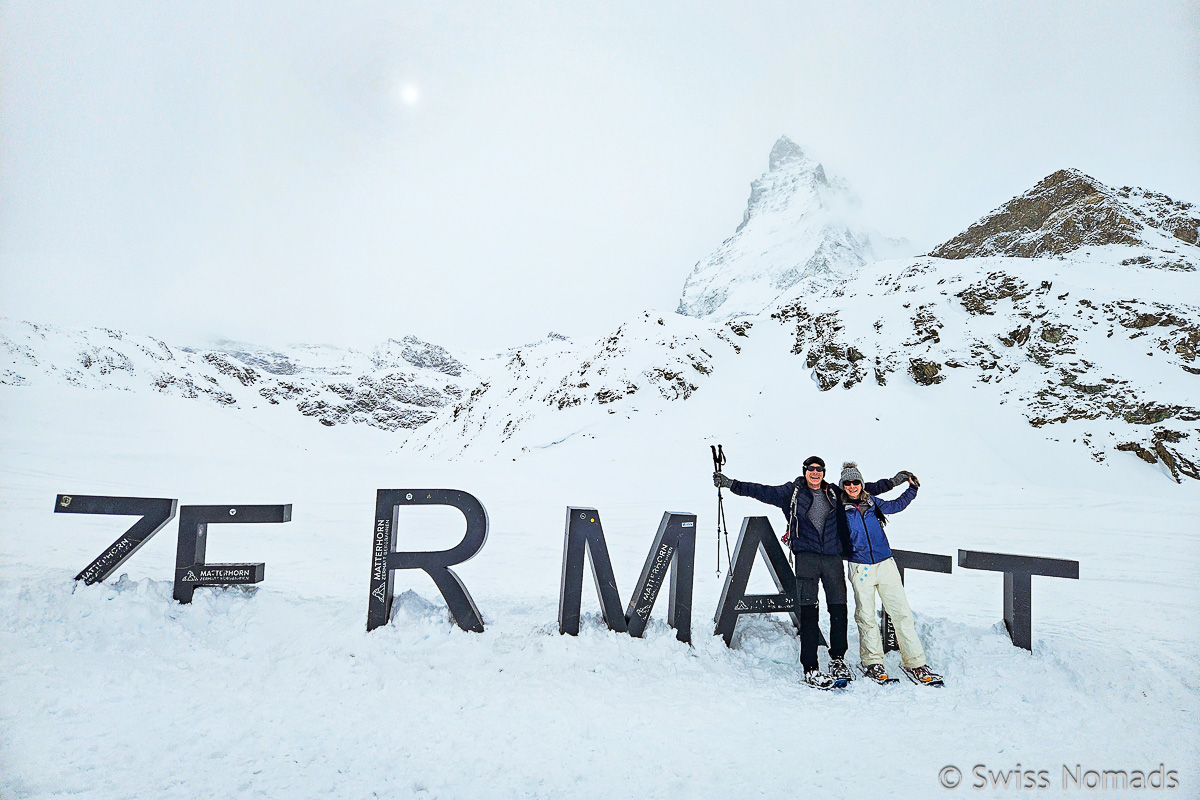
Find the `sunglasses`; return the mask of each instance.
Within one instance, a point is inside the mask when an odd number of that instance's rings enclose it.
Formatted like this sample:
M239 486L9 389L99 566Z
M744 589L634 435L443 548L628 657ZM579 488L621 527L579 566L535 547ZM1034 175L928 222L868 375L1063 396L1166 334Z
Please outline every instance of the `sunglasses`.
M849 480L843 482L842 485L847 487L852 486L861 486L862 482L858 480Z
M824 473L825 469L818 465L810 465L805 468L805 472L813 472Z

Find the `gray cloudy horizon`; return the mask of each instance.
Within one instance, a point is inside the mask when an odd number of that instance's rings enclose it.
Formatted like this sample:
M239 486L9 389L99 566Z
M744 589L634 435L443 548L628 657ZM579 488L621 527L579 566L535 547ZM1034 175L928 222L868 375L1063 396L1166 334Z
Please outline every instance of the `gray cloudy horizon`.
M890 6L874 2L654 5L620 2L592 8L550 3L319 3L17 2L0 5L0 314L68 326L105 325L187 344L222 336L279 346L296 340L358 345L411 333L438 343L484 351L538 338L551 329L575 336L597 335L643 307L673 311L688 272L735 230L773 141L785 134L850 183L873 227L926 251L1058 168L1075 167L1111 185L1139 185L1185 201L1200 202L1200 8L1189 2L936 2Z

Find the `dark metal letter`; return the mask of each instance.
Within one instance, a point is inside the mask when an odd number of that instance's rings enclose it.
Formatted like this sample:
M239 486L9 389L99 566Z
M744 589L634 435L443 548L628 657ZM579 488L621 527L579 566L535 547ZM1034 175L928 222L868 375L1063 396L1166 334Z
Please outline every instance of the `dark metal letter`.
M155 498L95 496L59 494L56 498L54 512L105 515L140 516L138 520L74 578L88 585L103 581L108 577L172 519L176 514L178 503L176 499Z
M902 550L892 549L892 556L897 566L901 581L903 583L906 569L936 572L948 574L952 572L953 559L949 556ZM893 625L885 609L881 613L881 622L880 627L885 653L900 650Z
M265 574L265 563L209 564L205 562L208 524L283 523L291 521L292 504L285 505L207 506L181 506L180 513L176 565L173 597L182 604L191 603L196 586L251 584L262 582Z
M465 631L483 632L484 628L482 617L465 585L449 567L467 561L479 552L486 542L489 524L486 510L476 498L465 491L449 489L379 489L377 495L367 627L368 631L387 624L390 618L393 599L393 571L400 569L422 569L432 578L443 597L455 622ZM395 551L398 507L413 505L439 505L452 506L462 512L466 520L466 532L460 543L449 549L440 551Z
M1032 651L1031 592L1031 576L1038 575L1074 579L1079 578L1079 562L1070 560L963 550L958 551L959 567L1004 572L1004 620L1012 642L1016 646Z
M767 518L761 516L744 518L717 610L715 634L723 636L727 646L731 645L738 617L748 613L788 613L795 627L799 630L800 622L795 593L795 581L782 548ZM770 575L779 591L773 595L746 595L745 592L757 553L762 553Z
M628 627L625 614L621 611L621 602L598 511L590 508L568 507L565 527L563 558L560 584L559 625L560 634L578 635L579 628L585 549L590 562L603 617L609 630L626 633Z
M695 532L696 514L664 512L662 519L625 614L629 635L641 638L669 566L671 575L669 593L668 624L675 629L677 640L690 643L691 617L695 547ZM578 624L578 606L576 606L576 628ZM560 608L560 630L562 625Z

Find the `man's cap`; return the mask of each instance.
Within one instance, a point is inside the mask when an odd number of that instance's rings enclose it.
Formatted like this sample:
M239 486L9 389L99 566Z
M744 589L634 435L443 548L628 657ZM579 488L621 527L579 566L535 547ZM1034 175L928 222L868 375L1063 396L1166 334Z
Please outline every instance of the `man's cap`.
M810 466L815 464L819 465L823 469L827 468L823 458L814 455L807 458L803 463L805 470Z

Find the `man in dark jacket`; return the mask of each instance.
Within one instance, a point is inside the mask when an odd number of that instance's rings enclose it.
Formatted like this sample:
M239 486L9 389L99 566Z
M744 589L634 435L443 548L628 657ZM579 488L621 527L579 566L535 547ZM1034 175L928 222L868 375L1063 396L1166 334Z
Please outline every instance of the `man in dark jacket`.
M804 460L804 475L780 486L770 486L731 479L719 472L714 473L714 484L738 495L750 497L782 509L788 521L785 541L794 553L797 603L800 617L801 663L804 669L806 683L817 688L828 689L840 682L851 680L854 676L844 661L847 644L847 596L842 561L848 551L845 542L845 523L838 524L839 514L845 514L837 500L837 487L825 481L825 462L817 455ZM818 615L818 584L823 584L830 620L830 666L828 675L818 669L817 646L819 638ZM908 481L908 472L901 472L891 479L883 479L865 485L866 490L873 494L882 493Z

